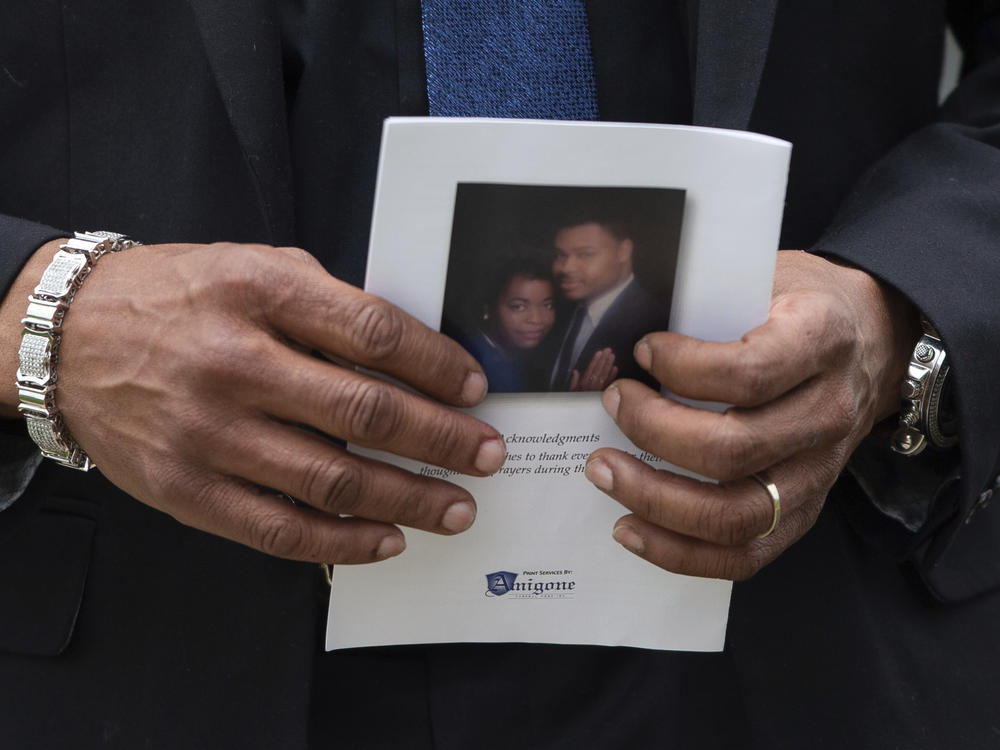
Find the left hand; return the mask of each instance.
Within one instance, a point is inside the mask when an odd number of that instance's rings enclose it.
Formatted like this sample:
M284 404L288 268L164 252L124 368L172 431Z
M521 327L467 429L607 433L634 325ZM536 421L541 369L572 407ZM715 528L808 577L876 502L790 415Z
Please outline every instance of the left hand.
M618 368L615 364L615 356L613 350L609 348L605 348L596 352L582 375L579 370L573 369L569 387L569 391L597 391L604 390L617 376Z
M667 332L648 334L636 347L636 360L670 391L686 398L734 404L722 414L684 405L632 380L617 381L604 392L603 405L637 447L719 483L703 482L665 470L657 470L621 451L603 448L590 456L585 474L597 486L633 512L616 522L613 537L631 551L666 570L689 575L737 580L749 578L807 532L817 519L827 494L856 446L876 422L900 408L899 387L919 331L918 313L899 293L862 271L801 252L783 251L779 255L769 319L738 341L716 343ZM773 521L771 497L750 475L765 470L781 495L780 523L769 536L761 538Z

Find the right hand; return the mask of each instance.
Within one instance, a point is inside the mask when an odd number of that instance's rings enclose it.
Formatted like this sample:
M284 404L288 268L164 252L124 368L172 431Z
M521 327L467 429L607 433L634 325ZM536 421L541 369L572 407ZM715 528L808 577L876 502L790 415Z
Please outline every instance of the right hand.
M329 276L312 256L295 248L218 244L141 246L102 259L82 287L67 316L61 345L57 399L68 429L108 479L135 498L187 524L280 557L330 563L372 562L401 553L406 544L396 524L447 534L465 530L476 516L473 497L457 486L346 452L326 435L474 475L490 475L501 466L506 452L500 435L490 426L446 406L469 407L481 400L488 388L482 370L466 351L392 305ZM352 369L353 363L394 377L430 399ZM296 497L308 506L295 506L277 492ZM310 355L322 351L332 362Z

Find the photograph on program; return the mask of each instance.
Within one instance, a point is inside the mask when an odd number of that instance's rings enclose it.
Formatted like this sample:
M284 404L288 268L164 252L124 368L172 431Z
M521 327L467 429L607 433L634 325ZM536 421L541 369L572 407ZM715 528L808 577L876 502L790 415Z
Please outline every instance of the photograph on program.
M462 344L483 366L492 393L600 391L617 378L634 378L658 388L658 384L633 359L634 344L648 333L668 329L685 196L684 190L667 188L565 186L459 183L457 187L444 299L441 330Z

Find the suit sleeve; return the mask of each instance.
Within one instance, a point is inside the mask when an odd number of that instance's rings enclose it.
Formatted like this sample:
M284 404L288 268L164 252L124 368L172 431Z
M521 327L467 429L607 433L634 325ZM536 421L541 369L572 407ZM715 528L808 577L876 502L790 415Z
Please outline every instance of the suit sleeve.
M908 554L932 592L942 600L962 599L1000 587L1000 500L989 506L1000 475L1000 257L1000 11L960 8L952 19L966 54L966 71L960 85L943 106L939 121L912 134L867 173L814 250L845 259L893 285L907 296L942 334L955 380L960 423L959 449L945 455L924 454L908 460L890 453L887 439L868 439L849 465L861 487L877 507L929 506L929 512L909 524Z
M28 436L23 425L23 420L10 420L0 419L0 511L5 509L18 499L27 487L42 460L42 456ZM67 233L45 225L0 215L0 240L2 244L3 262L0 266L0 291L5 298L18 273L31 255L44 243L67 235ZM13 378L14 373L2 373L2 377Z

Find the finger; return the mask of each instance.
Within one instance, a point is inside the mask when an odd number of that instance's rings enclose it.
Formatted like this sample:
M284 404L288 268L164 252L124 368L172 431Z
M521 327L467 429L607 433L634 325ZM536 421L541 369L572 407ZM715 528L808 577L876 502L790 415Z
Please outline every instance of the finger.
M596 390L602 390L613 379L614 361L614 355L611 349L605 348L595 353L588 365L584 374L580 380L580 389L589 391Z
M244 482L206 474L197 478L198 488L192 492L174 491L169 512L182 523L245 545L270 555L294 560L343 564L373 562L397 555L405 549L405 541L401 532L391 525L353 518L339 518L306 507L296 506L286 499Z
M579 370L572 370L569 388L570 391L574 391L577 390L581 380Z
M323 438L296 427L258 418L250 425L220 440L221 450L212 466L217 470L287 494L328 514L353 516L447 534L460 532L471 526L476 514L475 501L466 490L436 478L419 476L393 466L352 454Z
M851 390L817 378L766 405L749 409L731 408L722 413L685 405L659 394L637 381L620 380L611 385L601 397L605 408L628 438L639 447L673 464L716 480L733 480L767 468L805 450L836 444L855 429L861 408Z
M248 372L241 386L244 402L282 421L308 424L326 433L360 445L386 451L469 474L488 475L499 469L505 458L505 448L500 434L490 426L464 413L448 408L379 379L283 348L275 342L273 347L281 352L254 356L260 360L256 371ZM274 383L272 387L261 387L261 383Z
M733 580L743 580L752 576L804 535L813 524L823 505L829 485L813 489L816 483L810 480L816 469L828 473L827 465L821 459L818 466L811 466L807 460L796 466L774 467L768 474L778 487L783 507L779 523L767 537L755 538L736 544L724 544L684 534L657 524L637 514L626 516L618 520L612 532L617 541L635 554L664 569L686 575ZM758 491L766 498L767 494L758 484ZM801 495L803 485L808 494Z
M774 302L767 322L744 335L739 341L723 342L703 341L672 332L651 333L637 343L634 354L637 361L671 392L692 399L724 402L748 407L766 403L821 372L845 356L855 342L854 334L839 311L832 307L825 296L814 292L782 296Z
M613 368L605 369L596 373L592 376L591 381L595 390L601 390L613 379L612 372Z
M585 376L593 376L600 368L603 360L605 356L606 350L602 349L595 352L588 363L584 373Z
M275 278L269 278L261 290L263 313L269 324L285 335L307 346L392 376L441 401L460 406L471 406L482 400L487 390L486 378L476 360L457 343L421 323L394 305L340 281L323 272L305 272L302 266L285 264L274 270Z
M602 449L591 455L585 471L586 477L600 489L630 510L638 517L658 527L720 546L743 546L767 533L775 520L775 507L769 494L752 476L722 484L700 481L665 470L657 470L622 451ZM779 524L797 511L800 505L818 496L824 496L836 477L836 468L822 457L809 454L769 468L766 474L777 488L780 496Z
M603 384L609 375L614 365L614 355L610 349L606 349L599 352L594 359L594 379Z
M606 369L600 374L600 382L602 387L606 387L614 378L617 374L618 369L614 364L614 359L612 355L608 360Z
M783 518L781 525L768 537L754 540L740 546L725 546L686 536L658 526L636 516L625 516L616 523L612 533L614 539L634 554L665 570L684 575L738 581L750 578L805 534L815 521L815 514L801 509Z

